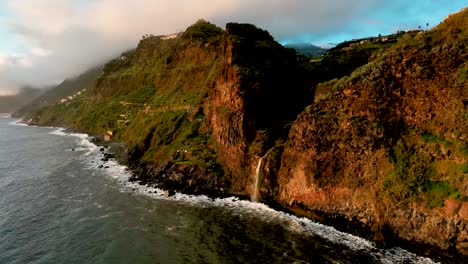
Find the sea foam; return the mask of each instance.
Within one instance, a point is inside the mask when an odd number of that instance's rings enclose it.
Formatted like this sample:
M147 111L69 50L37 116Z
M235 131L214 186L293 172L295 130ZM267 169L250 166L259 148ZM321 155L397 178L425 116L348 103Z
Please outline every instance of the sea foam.
M178 193L170 197L164 197L164 190L141 184L129 181L131 174L126 166L121 165L113 159L106 162L101 160L102 154L99 150L99 147L92 143L88 135L75 133L68 133L62 128L50 132L50 134L62 136L69 136L78 138L78 145L86 149L87 153L85 154L87 167L91 169L97 169L101 168L106 175L118 181L121 187L121 191L134 193L156 199L170 200L189 204L193 206L210 207L220 207L233 212L239 215L245 215L253 216L263 221L279 223L284 227L291 232L307 236L319 236L335 244L343 245L354 251L359 251L363 250L373 254L383 263L419 263L424 264L434 263L431 259L418 256L412 253L398 247L385 250L376 248L374 243L360 237L349 234L336 230L335 228L317 223L309 219L299 217L275 210L262 203L257 203L239 199L234 197L213 199L203 195L190 195Z
M23 124L21 120L15 120L10 122L9 121L8 125L18 126L22 126L27 127L28 125L24 123Z

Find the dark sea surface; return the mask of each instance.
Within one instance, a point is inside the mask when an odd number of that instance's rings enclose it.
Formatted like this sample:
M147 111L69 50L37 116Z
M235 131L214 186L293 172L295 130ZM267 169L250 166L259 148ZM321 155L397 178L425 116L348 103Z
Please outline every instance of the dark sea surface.
M275 211L262 204L234 199L212 199L179 194L165 199L160 190L128 183L129 175L123 167L113 162L104 163L110 168L100 168L100 150L86 139L86 135L68 134L57 128L30 127L19 125L5 115L0 115L0 263L258 263L433 263L428 259L419 257L399 248L384 250L376 248L368 241L307 220Z

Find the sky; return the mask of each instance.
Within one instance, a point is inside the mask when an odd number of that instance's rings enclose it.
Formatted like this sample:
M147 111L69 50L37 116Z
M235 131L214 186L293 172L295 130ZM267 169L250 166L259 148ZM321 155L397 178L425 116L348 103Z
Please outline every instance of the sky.
M37 87L57 84L66 78L72 78L92 67L103 63L136 46L142 35L147 34L161 35L182 31L200 18L210 21L224 28L225 24L230 21L252 23L267 30L282 44L302 42L324 45L362 37L390 34L397 31L425 27L427 22L431 27L437 25L449 14L458 11L468 5L468 0L272 0L0 0L0 95L11 94L26 84Z

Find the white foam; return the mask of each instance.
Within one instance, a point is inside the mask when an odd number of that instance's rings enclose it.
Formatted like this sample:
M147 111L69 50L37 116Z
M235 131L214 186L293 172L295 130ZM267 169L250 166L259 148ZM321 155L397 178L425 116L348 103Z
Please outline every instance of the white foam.
M67 130L64 128L53 128L56 129L48 133L50 134L50 135L74 137L79 139L78 144L79 148L75 148L75 151L87 151L85 155L89 155L93 153L98 147L89 140L90 138L88 134L80 133L72 133L64 132Z
M90 136L88 134L80 133L69 133L64 131L67 129L63 128L60 128L52 127L57 129L48 133L52 135L62 136L66 136L77 137L82 139L86 139Z
M247 201L233 197L220 199L212 199L203 195L199 196L177 193L173 196L168 198L164 196L164 191L160 189L135 183L129 182L130 173L127 171L125 166L121 166L112 160L105 164L110 167L104 170L108 175L118 180L122 185L122 191L127 192L132 192L156 199L172 200L190 204L194 206L211 207L222 207L228 210L232 210L237 214L244 216L248 215L256 217L266 222L271 222L280 223L290 231L297 234L313 236L319 236L333 243L343 245L355 251L365 250L368 252L382 252L379 255L383 263L434 263L431 259L420 257L400 248L396 248L389 250L380 250L376 249L373 243L365 239L339 231L332 227L320 224L312 221L306 218L302 218L282 212L273 209L264 204Z
M7 113L0 113L0 118L4 118L8 119L11 118L11 114Z
M8 125L17 126L28 126L28 125L24 123L20 123L23 121L21 120L16 120L9 122Z
M64 132L65 130L65 128L56 128L56 130L50 132L47 134L60 136L64 136L68 135Z
M210 207L221 207L227 210L230 210L241 216L249 216L258 218L262 221L279 223L290 231L299 234L309 236L319 236L335 244L344 245L352 250L357 251L364 250L373 254L380 258L382 263L419 263L424 264L435 263L427 258L420 257L401 248L395 248L387 250L376 249L374 243L362 238L336 230L335 228L311 221L310 219L299 217L275 210L262 203L256 203L239 199L234 197L213 199L203 195L197 196L178 193L170 197L165 197L163 190L153 187L129 181L131 175L127 167L119 164L113 158L106 162L101 160L102 155L97 146L92 143L80 133L83 145L93 145L86 159L88 168L93 169L97 169L101 166L104 173L110 177L118 181L123 192L132 192L149 197L153 199L160 199L176 201L189 204L193 206ZM55 133L69 135L62 130L56 130Z

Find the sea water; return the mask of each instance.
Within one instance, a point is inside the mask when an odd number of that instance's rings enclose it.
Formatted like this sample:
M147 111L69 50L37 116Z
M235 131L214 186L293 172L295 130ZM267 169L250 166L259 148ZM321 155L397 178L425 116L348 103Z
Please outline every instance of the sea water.
M99 148L91 143L85 134L68 134L58 128L30 127L19 124L4 114L0 119L0 263L434 263L429 259L423 258L399 248L385 250L377 248L369 241L308 220L276 211L263 204L239 200L234 198L220 199L179 194L165 199L161 190L128 182L130 175L126 168L113 161L103 163Z

